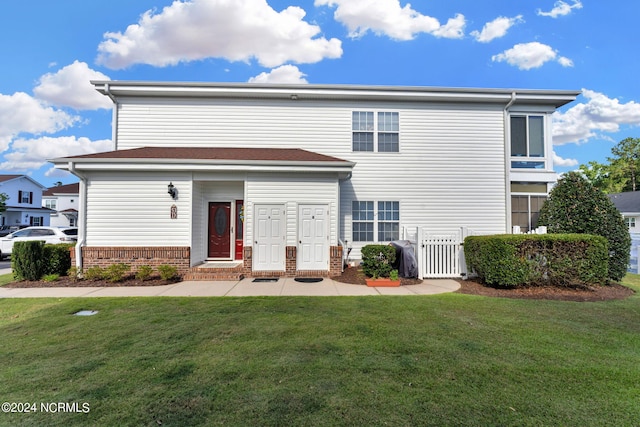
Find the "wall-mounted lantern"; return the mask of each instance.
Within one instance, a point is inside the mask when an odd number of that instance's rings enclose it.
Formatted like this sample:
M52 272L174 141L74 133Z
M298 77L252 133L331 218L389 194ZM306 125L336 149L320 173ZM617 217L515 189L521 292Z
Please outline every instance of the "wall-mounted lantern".
M178 192L176 187L170 181L170 184L168 186L168 193L175 201L177 198L177 196Z

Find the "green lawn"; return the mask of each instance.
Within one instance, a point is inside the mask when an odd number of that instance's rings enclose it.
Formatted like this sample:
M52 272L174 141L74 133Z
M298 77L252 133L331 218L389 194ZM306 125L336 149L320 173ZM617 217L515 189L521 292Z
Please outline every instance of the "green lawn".
M640 424L640 295L621 301L593 303L499 299L457 294L433 296L381 297L139 298L49 299L0 299L0 402L36 403L38 413L0 413L0 425L39 425L190 426L194 425L283 426L379 426L450 425L479 426L635 426ZM63 402L89 412L43 413L39 403ZM640 276L627 276L626 283L640 291ZM96 316L80 317L70 315L79 310L99 310Z

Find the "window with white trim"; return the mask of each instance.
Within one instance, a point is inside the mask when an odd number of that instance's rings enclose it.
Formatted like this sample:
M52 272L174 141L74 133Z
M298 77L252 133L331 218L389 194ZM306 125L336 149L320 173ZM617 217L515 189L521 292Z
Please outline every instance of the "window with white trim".
M624 218L628 228L635 228L636 226L636 218L634 217L626 217Z
M379 112L375 113L371 111L354 111L352 114L352 150L364 152L399 152L399 112Z
M45 207L49 209L56 210L57 210L57 200L55 199L45 199L44 202Z
M511 168L518 169L545 169L545 130L544 121L545 117L541 115L526 115L511 115L510 122Z
M520 227L521 232L526 233L537 228L538 218L542 207L547 198L546 196L528 195L513 195L511 198L512 225Z
M352 201L352 238L354 242L376 242L393 241L399 239L399 201Z

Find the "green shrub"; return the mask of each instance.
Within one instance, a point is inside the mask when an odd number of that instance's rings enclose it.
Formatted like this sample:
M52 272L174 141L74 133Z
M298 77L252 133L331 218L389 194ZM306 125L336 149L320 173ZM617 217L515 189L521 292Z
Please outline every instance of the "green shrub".
M68 277L74 281L76 281L80 279L80 270L75 266L73 266L69 268L66 273Z
M74 244L45 244L43 249L44 265L44 274L56 274L60 276L65 275L71 266L71 258L69 250L76 245Z
M100 280L105 278L106 274L105 269L99 266L93 266L89 268L84 272L84 278L88 280Z
M15 242L12 251L11 260L14 277L18 280L38 280L42 277L44 270L44 241L23 241L19 242Z
M367 277L375 278L386 278L390 276L396 256L396 250L393 246L377 244L365 245L361 250L363 265L363 271Z
M135 277L137 280L141 280L143 281L148 280L153 272L153 268L147 265L143 265L139 267L138 268L136 272Z
M177 267L170 265L161 265L157 267L159 273L162 280L172 280L177 278L178 276L178 272Z
M549 198L542 207L537 225L545 225L550 233L580 233L598 235L608 239L608 272L609 278L618 282L626 273L630 255L631 239L626 225L622 216L613 203L605 194L591 185L583 176L576 172L571 172L564 175L550 193Z
M608 248L606 239L600 236L580 234L547 234L545 235L509 235L471 236L466 238L464 244L465 256L468 268L473 269L484 283L496 287L507 287L551 285L572 287L579 286L602 285L607 283L608 273Z
M114 264L108 266L105 270L105 278L110 282L115 283L124 280L125 276L130 270L130 265L122 263L118 263Z
M47 274L42 277L42 279L46 282L53 282L57 281L60 277L60 275L58 274Z

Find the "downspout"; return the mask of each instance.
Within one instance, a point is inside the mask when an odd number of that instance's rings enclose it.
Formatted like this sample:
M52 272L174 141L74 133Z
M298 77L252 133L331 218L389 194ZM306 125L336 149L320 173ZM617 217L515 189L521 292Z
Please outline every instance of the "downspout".
M82 272L83 265L82 252L82 247L84 247L86 243L87 194L87 180L86 176L80 173L75 169L75 165L73 162L69 162L68 166L70 172L80 178L79 193L79 199L78 234L78 239L75 248L76 267L78 272Z
M114 104L112 112L112 124L113 122L112 131L112 136L113 150L118 150L117 143L118 119L118 102L115 96L111 93L109 83L105 83L105 94L111 99Z
M506 227L506 233L511 234L512 225L511 222L511 201L510 178L510 159L511 155L510 150L511 150L510 143L510 128L508 112L509 108L515 103L517 96L516 92L514 90L511 94L511 98L504 108L503 112L504 122L504 131L505 175L505 185Z

